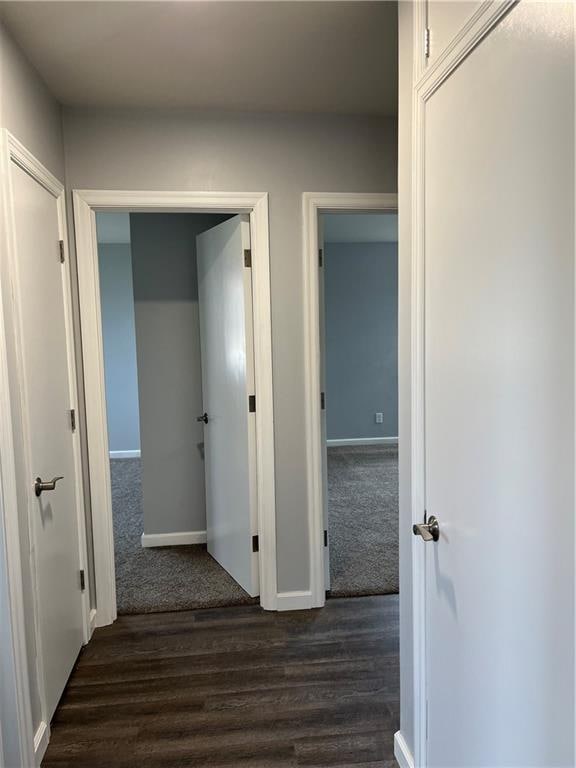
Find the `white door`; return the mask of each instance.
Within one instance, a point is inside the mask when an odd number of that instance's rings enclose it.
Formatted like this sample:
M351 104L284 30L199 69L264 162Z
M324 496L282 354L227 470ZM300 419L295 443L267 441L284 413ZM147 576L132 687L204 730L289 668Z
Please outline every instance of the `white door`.
M502 19L426 102L424 127L425 391L425 504L428 515L439 519L440 541L413 541L426 549L427 727L427 763L430 768L573 766L574 578L574 29L573 9L569 4L521 2Z
M23 400L26 429L25 438L29 445L30 492L29 509L36 576L38 629L45 696L45 720L50 721L83 642L83 605L80 580L80 552L77 507L77 480L70 412L72 408L66 321L65 267L60 258L57 199L15 163L11 163L16 252L16 303L20 313L21 349L23 368ZM35 477L49 481L61 475L53 490L45 490L37 497L34 487Z
M258 556L255 544L257 530L255 405L253 344L251 268L244 261L250 250L250 229L248 216L236 216L197 236L197 257L201 346L203 405L207 420L204 429L207 532L208 551L233 578L253 597L259 593Z

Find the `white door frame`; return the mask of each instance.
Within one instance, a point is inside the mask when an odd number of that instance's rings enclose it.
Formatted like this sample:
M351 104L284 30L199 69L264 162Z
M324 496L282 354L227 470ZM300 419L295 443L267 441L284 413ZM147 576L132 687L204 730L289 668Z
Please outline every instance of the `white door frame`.
M425 453L424 410L425 397L424 380L425 346L424 282L425 274L425 199L424 180L425 158L425 114L428 100L518 0L485 0L444 50L431 65L427 66L422 44L427 21L427 3L414 3L413 46L415 58L413 96L412 167L411 298L411 375L411 523L422 521L425 507ZM395 736L396 757L401 763L412 764L417 768L425 768L427 761L426 721L427 717L425 548L420 539L415 537L412 546L413 676L414 694L414 753L412 758L400 730Z
M304 193L302 198L303 206L303 236L304 265L303 283L304 287L305 393L306 445L308 472L307 483L309 556L310 560L310 607L322 607L325 603L323 493L323 450L321 434L321 409L320 404L321 374L320 322L319 311L318 218L320 213L353 211L358 212L385 211L397 211L398 194L362 193Z
M253 310L256 392L257 396L256 427L257 451L256 461L259 551L260 599L262 608L275 611L277 604L273 401L268 208L267 193L233 192L184 192L73 190L73 196L85 393L90 487L91 496L97 607L95 626L111 624L117 618L111 488L106 410L104 366L96 226L95 212L115 211L136 212L242 213L250 214L252 249Z
M5 353L6 345L2 342L0 365L0 477L2 485L3 521L10 605L15 680L17 693L17 708L22 756L28 765L39 764L46 748L50 730L46 709L42 660L42 637L38 615L37 576L33 525L29 522L29 532L32 550L29 563L22 563L20 555L16 462L12 432L15 402L10 399L8 364ZM27 386L22 350L23 332L21 310L18 301L18 251L10 170L13 163L21 168L53 196L57 204L59 238L63 244L63 265L62 278L67 351L70 409L78 409L70 266L67 238L64 186L6 129L2 134L2 189L6 263L9 276L11 301L8 307L4 306L0 323L0 339L5 340L4 311L13 316L16 353L16 372L19 385L17 413L19 417L16 427L23 435L25 476L32 478L30 432L31 426L28 421ZM30 568L33 592L35 641L37 652L37 678L43 720L35 734L31 718L30 677L26 652L22 566ZM76 481L75 493L79 538L79 568L86 572L87 555L80 439L78 431L71 433ZM88 642L90 635L90 610L88 590L82 596L83 626L83 641ZM32 511L29 507L27 516L30 522Z

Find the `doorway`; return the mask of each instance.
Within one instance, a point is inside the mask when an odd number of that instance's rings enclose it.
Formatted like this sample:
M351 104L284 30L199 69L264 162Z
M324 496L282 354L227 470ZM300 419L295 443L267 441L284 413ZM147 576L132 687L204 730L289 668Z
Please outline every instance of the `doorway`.
M267 201L259 195L247 211L241 209L247 198L234 200L236 211L219 196L202 196L202 205L162 205L167 196L159 194L148 208L141 204L147 193L135 193L133 206L102 206L99 193L75 193L79 280L83 336L83 349L87 397L86 408L93 510L95 494L104 496L106 514L93 515L98 626L114 620L117 614L237 604L259 595L263 607L272 607L276 593L273 527L273 463L269 459L272 440L268 256L263 230L267 223ZM122 279L110 278L110 270L119 267L105 242L105 216L127 216L130 262L124 266L124 292L133 295L132 321L124 324L133 339L132 355L119 355L106 339L106 325L113 321L110 304L106 305L106 290L112 283L112 300ZM134 393L126 406L127 388L114 383L110 363L114 356L120 357ZM233 308L240 306L247 320L239 335L226 326ZM103 399L87 370L97 371L107 395ZM88 249L81 248L83 223L91 227ZM101 343L84 329L95 325L103 330ZM178 248L166 247L176 229L180 234ZM232 433L246 444L230 450ZM238 286L243 283L247 292L239 304ZM112 409L122 414L117 423L111 424ZM126 344L112 329L113 342ZM225 390L227 381L237 388L232 394ZM82 302L87 292L98 301ZM219 390L220 407L211 395ZM247 375L239 377L242 362ZM214 349L219 360L213 369ZM106 451L89 450L104 445ZM89 205L96 197L100 205Z
M320 213L319 228L321 234L320 311L321 358L324 399L322 415L324 442L323 465L326 515L326 588L332 596L337 597L398 593L398 245L397 214L393 212L356 212Z
M398 195L370 193L304 193L303 198L306 309L305 316L307 374L306 393L308 484L311 575L311 606L322 607L331 591L331 577L334 572L337 594L347 595L393 593L397 591L398 546L397 423L393 413L397 406L397 372L388 388L390 393L386 399L380 378L374 387L382 389L379 402L387 401L386 406L367 405L363 435L335 431L352 428L346 390L350 383L350 357L341 355L343 331L349 336L352 351L360 346L363 338L351 336L349 327L337 327L344 316L338 303L338 293L349 303L351 294L348 283L359 284L357 269L345 276L348 262L344 254L353 243L344 243L344 248L331 248L335 268L332 273L335 292L335 311L326 313L324 224L326 216L333 215L334 234L329 239L342 239L342 232L353 220L342 218L351 215L387 215L386 229L395 231ZM330 384L327 379L326 352L326 320L336 319L331 328L332 373L332 422L328 433L327 411ZM332 569L330 549L332 535L335 540L335 555ZM385 348L377 357L383 371L386 355ZM357 220L365 233L369 222L362 217ZM386 552L388 567L384 569L378 559ZM397 335L397 330L388 321L389 335ZM398 312L393 303L388 311L388 318ZM330 506L334 530L331 537ZM344 395L338 395L339 380ZM364 487L364 495L359 497L358 489ZM397 287L392 293L397 303ZM386 428L397 434L384 434ZM358 313L351 308L351 318ZM396 282L389 275L387 282ZM359 538L359 530L366 534Z
M245 224L232 215L180 213L100 213L96 216L114 533L117 609L120 614L215 607L253 602L258 592L257 555L252 549L252 523L245 536L248 546L242 547L241 499L250 516L250 481L253 486L254 463L244 466L248 451L241 450L221 469L230 440L218 440L218 426L238 422L236 407L222 413L229 402L224 359L213 353L227 348L226 339L218 336L222 313L231 312L237 293L231 293L230 280L246 272L243 247L234 249L234 233ZM207 272L202 267L207 245L218 234L231 239L229 259L232 271L211 288L220 300L209 315L210 289L206 279L218 267L220 254L212 253ZM228 325L239 348L246 348L248 389L253 393L253 361L251 323L245 324L243 303ZM235 499L225 498L207 508L208 494L214 495L214 489L230 489ZM214 515L221 515L220 527L236 527L236 536L225 536L216 526ZM253 416L247 416L243 405L239 428L252 426ZM222 538L229 542L230 552L222 552ZM215 474L211 489L207 472ZM223 384L223 392L215 392L216 384ZM206 456L206 445L215 455ZM239 462L238 477L232 475Z

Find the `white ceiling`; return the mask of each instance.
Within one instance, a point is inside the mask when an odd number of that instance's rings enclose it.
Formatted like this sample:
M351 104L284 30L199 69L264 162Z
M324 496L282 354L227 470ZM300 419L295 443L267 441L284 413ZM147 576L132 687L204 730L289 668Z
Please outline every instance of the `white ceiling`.
M288 111L395 115L397 111L397 6L395 1L253 2L180 0L113 2L31 0L0 2L1 17L56 97L65 105L96 107L224 109L264 111Z
M385 242L398 242L398 218L396 213L374 213L360 214L338 213L336 214L323 214L323 227L324 243L362 243Z
M104 213L96 213L97 242L101 244L128 244L131 242L130 237L130 218L129 213L123 213L108 212Z

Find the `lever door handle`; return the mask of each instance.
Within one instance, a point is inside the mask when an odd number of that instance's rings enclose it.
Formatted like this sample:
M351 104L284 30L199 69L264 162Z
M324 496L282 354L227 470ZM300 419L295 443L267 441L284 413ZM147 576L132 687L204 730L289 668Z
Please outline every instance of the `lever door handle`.
M440 534L439 522L435 516L430 516L427 523L417 524L413 524L413 534L417 536L420 535L425 542L432 541L438 541Z
M34 485L35 494L38 498L43 491L51 491L56 489L56 483L60 480L65 478L63 476L54 477L51 481L42 481L41 477L36 477Z
M204 422L204 424L207 424L209 420L208 417L207 413L205 412L202 416L198 416L196 420L198 422Z

